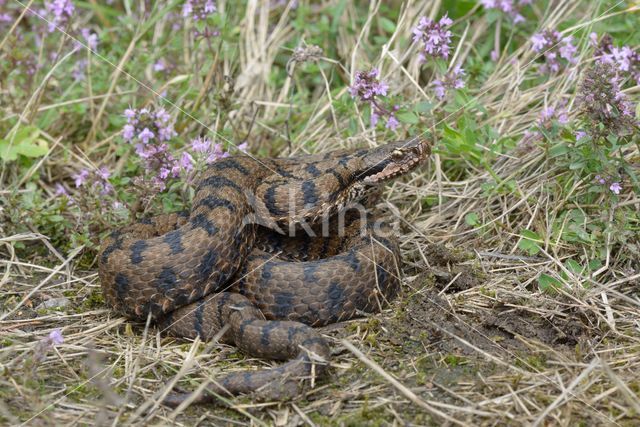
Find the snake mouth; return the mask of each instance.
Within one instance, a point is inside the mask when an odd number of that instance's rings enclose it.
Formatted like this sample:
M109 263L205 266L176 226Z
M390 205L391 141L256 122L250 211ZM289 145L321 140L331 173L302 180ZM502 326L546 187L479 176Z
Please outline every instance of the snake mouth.
M414 169L426 160L430 153L430 143L427 139L415 138L408 141L401 141L380 146L370 152L363 158L364 168L358 175L358 179L362 185L373 186L391 180Z
M368 175L362 179L362 182L368 185L375 185L395 178L406 173L415 168L421 163L422 159L414 157L414 158L407 159L402 162L396 162L391 159L381 162L379 167L374 168L369 172L373 172L373 174Z

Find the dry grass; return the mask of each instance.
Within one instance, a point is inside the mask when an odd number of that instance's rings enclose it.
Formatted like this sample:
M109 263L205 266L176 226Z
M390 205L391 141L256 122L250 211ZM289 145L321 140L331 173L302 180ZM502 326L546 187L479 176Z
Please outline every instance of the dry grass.
M334 344L330 375L296 402L256 403L245 397L228 401L223 405L169 409L158 403L174 384L195 390L225 372L272 365L243 355L234 348L213 343L181 341L161 336L153 326L134 324L114 316L103 304L96 271L78 268L82 247L63 255L37 232L0 237L0 373L0 418L5 424L52 425L98 424L103 425L406 425L636 425L640 416L640 309L638 264L628 261L623 248L607 246L607 267L589 276L569 272L562 261L581 254L579 247L565 244L549 231L537 256L525 256L518 248L522 229L550 230L568 201L557 188L559 175L566 173L550 162L539 148L496 155L490 170L458 158L460 175L447 175L446 153L440 151L425 168L388 187L380 207L399 224L403 262L403 295L381 314L324 328L323 333ZM325 151L342 146L374 144L380 139L362 118L357 132L342 138L349 119L335 110L332 103L341 93L325 91L333 76L322 72L320 85L304 107L309 117L302 123L296 121L296 109L282 121L302 76L296 70L277 87L269 76L286 42L299 35L289 23L289 7L277 19L256 1L250 1L240 27L240 42L236 57L220 57L220 68L236 77L232 119L243 133L251 129L265 138L252 141L252 149L273 152L272 141L291 140L292 152ZM472 92L489 113L477 116L480 125L489 124L503 135L519 135L533 123L544 106L561 98L573 104L577 71L565 73L536 86L521 85L530 76L533 54L526 45L510 57L502 58L490 77ZM402 95L408 104L433 100L421 84L415 47L407 51L407 41L418 16L441 16L440 0L403 3L396 32L376 57L368 44L370 27L366 24L355 33L343 30L335 42L340 58L320 58L334 65L333 73L345 75L369 63L381 66L383 78L393 81L392 92ZM125 82L133 77L115 68L106 94L92 94L91 129L72 155L84 163L98 149L108 148L105 161L115 160L116 134L98 140L100 120L115 99L126 95ZM540 28L555 25L570 15L579 14L581 27L611 16L595 16L596 2L567 0L540 11ZM484 19L469 20L455 54L456 62L464 62L484 32L494 30ZM170 99L196 119L209 89L216 86L214 74L208 75L197 99ZM62 328L65 341L36 359L38 344L54 328ZM565 285L555 293L539 291L537 281L541 272L560 279ZM48 171L62 157L53 150L41 163L14 179L23 183L41 167ZM216 130L220 119L214 113L179 130L187 135L203 123ZM483 187L494 175L509 183L509 191L488 191ZM349 23L363 8L348 2L340 19ZM139 89L139 98L152 101L162 88ZM631 191L618 203L640 208L640 200ZM135 38L117 63L122 64L139 48ZM27 257L19 257L13 246L20 241L32 249ZM58 308L38 308L45 300L68 299ZM32 105L25 107L24 117L56 105ZM482 225L474 228L464 221L467 214L476 213ZM369 22L377 18L380 2L369 3ZM454 122L460 110L440 119ZM231 3L218 1L222 14ZM52 145L62 137L46 134Z

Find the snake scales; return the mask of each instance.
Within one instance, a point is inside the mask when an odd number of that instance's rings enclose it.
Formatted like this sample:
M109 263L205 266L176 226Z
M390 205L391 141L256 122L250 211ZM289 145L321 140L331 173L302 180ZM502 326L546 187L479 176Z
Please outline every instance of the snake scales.
M375 312L398 291L399 284L395 274L399 256L396 240L376 228L373 220L347 213L342 234L325 236L327 229L335 233L340 223L338 214L349 203L365 199L378 185L413 169L423 162L431 151L427 141L415 139L354 151L343 151L295 158L257 159L247 156L228 157L211 164L200 176L190 213L161 215L115 231L105 240L98 256L100 280L107 303L128 318L143 320L150 316L168 334L190 338L212 339L226 326L220 341L233 344L246 353L258 357L289 361L273 369L231 373L220 379L195 401L200 402L211 400L215 394L227 395L254 393L265 399L284 399L300 393L306 379L322 374L331 355L327 343L311 326L320 326L354 317L360 312ZM174 406L182 402L188 395L170 394L164 403ZM297 231L294 237L285 238L272 229L279 227ZM299 232L303 224L311 224L306 233ZM323 237L312 237L323 225Z

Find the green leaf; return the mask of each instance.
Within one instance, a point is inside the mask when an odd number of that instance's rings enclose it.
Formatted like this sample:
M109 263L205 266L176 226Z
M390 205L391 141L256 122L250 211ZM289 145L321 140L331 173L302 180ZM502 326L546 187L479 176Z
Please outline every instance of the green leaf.
M381 28L386 32L389 33L394 33L396 29L396 24L388 18L382 17L379 20Z
M418 113L425 113L429 112L433 108L433 104L432 103L427 101L423 101L416 104L414 108L414 111Z
M418 124L419 122L419 118L415 113L408 111L407 112L397 113L396 116L398 120L404 123L413 124Z
M585 166L585 162L583 161L577 161L570 164L569 167L570 170L574 170L583 169Z
M49 150L48 143L43 139L39 138L40 130L34 126L27 126L19 128L17 131L11 131L5 138L0 140L0 159L7 161L15 161L19 155L27 157L40 157L46 155Z
M558 157L564 155L566 155L569 151L568 145L564 143L560 143L555 145L549 149L549 156L552 158Z
M570 271L575 274L582 274L583 270L584 270L582 266L576 261L572 259L568 259L565 263L566 268Z
M478 214L474 212L471 212L466 215L465 216L465 222L469 225L475 227L480 224L479 218Z
M542 272L538 278L539 289L544 292L551 293L556 293L558 289L562 287L562 283L553 277L543 273Z
M521 233L522 238L518 244L518 248L526 252L530 255L534 255L540 252L539 243L544 243L540 236L536 233L530 230L524 229Z
M602 267L603 264L601 260L597 259L591 259L593 260L589 261L588 266L589 270L594 271L595 271Z
M64 221L64 217L60 215L55 215L55 214L47 217L49 221L54 222L60 222Z

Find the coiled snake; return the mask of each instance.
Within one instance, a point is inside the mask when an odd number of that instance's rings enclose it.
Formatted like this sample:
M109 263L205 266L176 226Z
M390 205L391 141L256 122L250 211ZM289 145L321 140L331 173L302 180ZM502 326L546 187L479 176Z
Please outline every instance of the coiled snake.
M265 399L284 399L300 394L305 380L322 374L331 355L325 340L310 326L320 326L352 318L360 312L375 312L397 293L399 285L396 273L399 256L397 244L385 226L351 213L341 216L346 205L367 198L379 184L412 170L428 157L431 148L426 140L415 139L383 145L375 148L289 158L257 159L247 156L228 157L211 164L200 176L190 213L161 215L115 231L106 239L98 256L99 275L107 304L131 319L145 320L150 315L166 333L181 337L211 339L227 325L220 341L234 344L249 355L289 362L273 369L231 373L220 379L195 401L210 401L214 395L254 393ZM164 403L174 406L183 401L188 394L170 394ZM296 230L295 237L284 237L273 229Z

